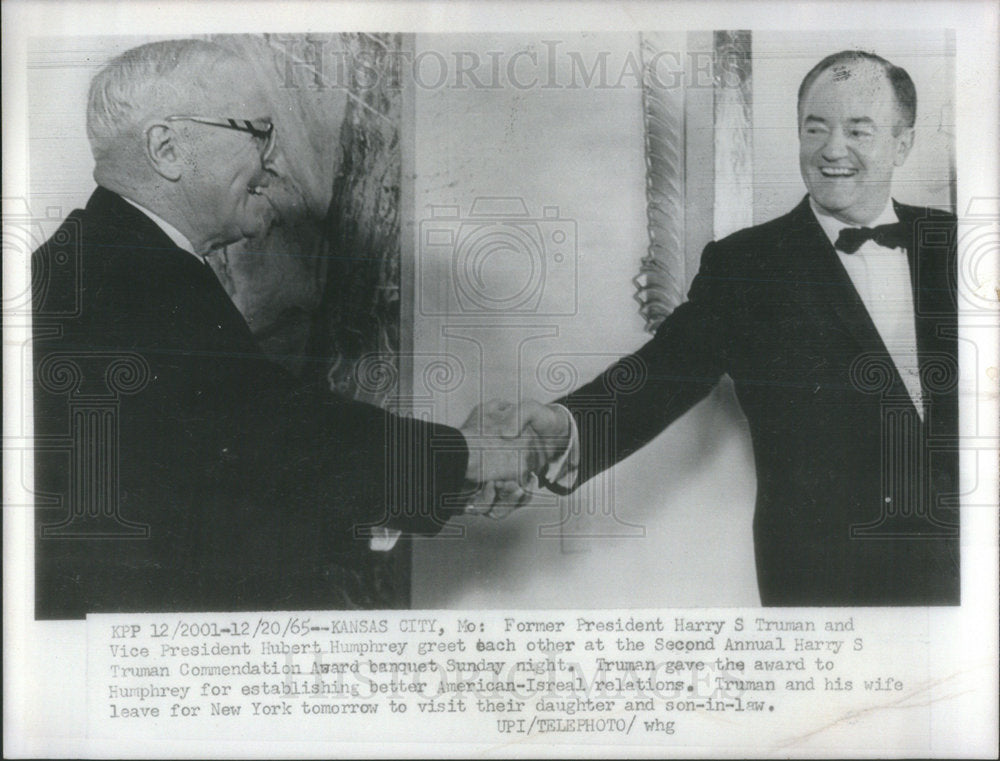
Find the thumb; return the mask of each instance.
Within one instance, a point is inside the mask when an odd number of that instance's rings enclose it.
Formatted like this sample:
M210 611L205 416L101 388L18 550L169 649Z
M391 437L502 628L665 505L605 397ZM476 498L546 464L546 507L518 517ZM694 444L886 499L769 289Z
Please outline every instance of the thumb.
M489 409L495 432L503 439L515 439L519 437L524 427L524 422L520 411L521 405L504 401L497 401Z
M543 437L558 435L560 427L560 419L558 413L548 406L534 401L530 401L522 404L521 412L522 426L530 426L536 434Z
M546 406L531 400L525 400L516 405L511 405L504 410L502 417L498 416L497 421L499 435L505 439L516 439L528 434L535 434L551 428L550 412Z

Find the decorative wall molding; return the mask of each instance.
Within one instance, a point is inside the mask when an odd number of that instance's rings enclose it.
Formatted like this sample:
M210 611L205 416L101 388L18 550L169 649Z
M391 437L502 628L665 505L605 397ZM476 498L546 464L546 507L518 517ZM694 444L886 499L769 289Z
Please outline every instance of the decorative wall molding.
M634 280L639 308L648 332L652 332L685 298L687 287L698 266L700 251L687 251L687 247L707 244L703 236L719 238L753 223L752 89L751 32L743 30L716 30L710 40L670 33L641 33L640 48L643 65L643 110L645 145L648 249ZM700 177L699 193L688 187L690 162L686 154L692 142L712 168L704 171L697 165L691 170ZM683 61L683 77L663 77L664 60ZM704 77L702 56L711 54L711 82ZM712 135L710 143L701 137L710 123ZM712 90L711 102L700 94L709 86ZM711 219L711 230L702 229Z
M714 237L719 239L737 230L753 225L752 43L751 32L747 30L715 30L713 48L715 172Z
M666 83L657 73L656 62L664 60L667 54L676 55L682 37L660 33L641 33L640 48L643 67L642 96L645 144L648 250L641 262L639 273L634 279L639 310L646 322L646 330L653 333L659 325L683 300L685 288L684 233L685 199L684 86L674 82Z

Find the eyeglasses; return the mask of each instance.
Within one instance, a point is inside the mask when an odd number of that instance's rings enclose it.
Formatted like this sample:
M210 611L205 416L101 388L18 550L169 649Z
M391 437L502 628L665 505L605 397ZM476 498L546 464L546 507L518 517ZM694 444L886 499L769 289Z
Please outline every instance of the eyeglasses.
M269 121L262 120L254 121L241 119L208 117L185 115L174 115L166 117L166 121L190 121L211 126L215 126L248 133L260 144L262 162L266 162L271 156L276 140L276 130L274 124Z

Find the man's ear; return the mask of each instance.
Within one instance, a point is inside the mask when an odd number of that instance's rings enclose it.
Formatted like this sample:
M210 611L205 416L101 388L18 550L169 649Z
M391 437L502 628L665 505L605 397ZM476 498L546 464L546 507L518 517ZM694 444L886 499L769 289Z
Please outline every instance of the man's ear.
M914 142L914 128L906 126L896 138L896 151L894 159L894 165L898 167L902 166L906 160Z
M182 164L177 139L177 134L170 125L164 122L154 122L147 125L144 131L145 144L144 146L147 159L158 174L170 181L177 181L182 173Z

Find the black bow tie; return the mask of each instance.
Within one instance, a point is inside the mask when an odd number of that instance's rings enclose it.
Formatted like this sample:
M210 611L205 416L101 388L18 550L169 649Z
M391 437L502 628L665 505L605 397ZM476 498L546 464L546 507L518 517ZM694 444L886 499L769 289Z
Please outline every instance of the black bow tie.
M835 248L847 254L854 254L866 240L871 240L880 245L887 248L907 248L907 243L904 226L900 222L881 225L875 227L845 228L841 230L835 243Z

